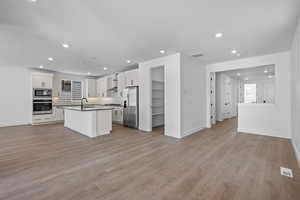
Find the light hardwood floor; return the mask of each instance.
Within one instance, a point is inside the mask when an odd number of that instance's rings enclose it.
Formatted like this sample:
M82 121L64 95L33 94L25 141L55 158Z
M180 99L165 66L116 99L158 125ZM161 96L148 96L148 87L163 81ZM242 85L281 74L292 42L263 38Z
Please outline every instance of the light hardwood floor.
M186 200L193 199L216 200L220 199L237 200L300 200L300 174L290 140L246 134L236 134L236 120L227 120L210 129L205 130L181 140L178 140L163 136L161 128L149 134L142 133L136 130L115 126L112 134L94 139L90 139L65 129L61 124L37 126L25 126L5 128L0 128L0 199L12 199L31 200L40 199L55 200L68 199L72 200L99 199L138 200L155 199ZM295 177L292 179L279 175L280 166L292 168Z

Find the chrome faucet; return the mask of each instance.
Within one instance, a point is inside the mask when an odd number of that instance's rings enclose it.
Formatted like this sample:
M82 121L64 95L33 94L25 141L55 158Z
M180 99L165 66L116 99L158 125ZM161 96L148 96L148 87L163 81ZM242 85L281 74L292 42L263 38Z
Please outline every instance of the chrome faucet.
M81 101L81 110L83 110L84 106L83 101L84 99L87 103L88 102L87 98L82 98Z

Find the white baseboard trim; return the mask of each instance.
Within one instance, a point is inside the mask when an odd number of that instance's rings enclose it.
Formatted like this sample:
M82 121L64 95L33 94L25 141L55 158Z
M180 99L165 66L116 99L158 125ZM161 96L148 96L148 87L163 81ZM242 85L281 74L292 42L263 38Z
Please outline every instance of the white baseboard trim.
M293 148L295 153L298 164L299 169L300 167L300 151L298 150L296 145L293 139L291 139Z
M9 123L5 124L0 124L0 128L8 127L21 126L28 125L32 125L29 123Z
M270 133L266 133L256 130L252 130L248 129L238 128L237 131L239 132L251 134L266 136L275 137L287 139L291 139L291 137L284 136L280 136L275 134Z
M187 136L191 135L200 131L204 129L204 128L202 125L201 127L197 127L186 131L184 132L183 133L181 137L182 138L186 137Z

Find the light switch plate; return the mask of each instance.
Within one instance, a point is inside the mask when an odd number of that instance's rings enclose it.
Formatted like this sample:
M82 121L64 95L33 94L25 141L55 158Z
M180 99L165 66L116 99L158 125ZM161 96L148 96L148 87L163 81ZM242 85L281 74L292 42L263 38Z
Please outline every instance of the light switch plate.
M291 169L282 167L280 167L280 172L282 176L287 176L288 177L293 178L293 174Z

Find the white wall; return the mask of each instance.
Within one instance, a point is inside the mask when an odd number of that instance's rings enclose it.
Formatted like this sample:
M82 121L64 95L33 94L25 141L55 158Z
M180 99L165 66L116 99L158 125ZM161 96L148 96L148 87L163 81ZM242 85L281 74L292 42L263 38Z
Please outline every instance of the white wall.
M165 82L163 81L165 81L164 68L163 66L159 67L156 67L152 69L152 80L159 81Z
M238 132L252 133L262 135L279 137L284 138L290 138L290 134L286 132L285 122L289 122L287 120L283 121L283 119L275 116L279 115L277 107L275 104L239 104L238 107L239 112L238 113Z
M259 118L255 118L252 123L252 127L247 126L241 127L239 125L239 129L247 132L257 134L261 134L286 138L291 138L291 126L290 121L291 117L290 94L290 52L283 52L269 55L254 57L229 61L221 63L212 64L207 66L207 82L209 79L209 73L214 72L230 70L268 65L275 64L276 84L275 105L270 109L265 109L270 111L266 115L270 120L277 123L271 125L266 123L265 126L261 131L257 130L254 132L256 124L260 124ZM248 112L249 116L259 115L261 113L256 113L257 109L253 109ZM207 103L207 120L211 116L209 113L210 109ZM210 99L209 88L207 88L207 93L208 103ZM207 121L207 127L210 127L210 121L208 120ZM257 105L260 106L269 106L267 105ZM262 109L261 107L258 109Z
M152 113L151 106L152 98L151 96L152 92L151 73L151 69L155 67L164 66L165 68L165 135L177 138L181 138L181 114L180 93L181 89L180 70L180 54L179 53L172 55L163 57L140 63L139 64L139 124L139 129L145 131L152 131Z
M291 56L291 94L292 114L292 118L291 122L292 130L292 141L298 161L300 168L300 21L296 32L295 35L292 47Z
M200 62L199 59L194 58L190 56L187 56L181 53L181 69L180 67L181 75L181 133L181 138L194 133L206 127L206 99L205 97L206 93L205 70L205 64Z
M194 58L178 53L173 55L160 58L141 63L139 65L140 91L140 107L139 111L140 115L139 119L140 121L139 129L146 131L151 131L152 127L151 118L152 120L151 103L151 69L162 66L165 66L165 135L177 138L181 138L196 132L204 128L206 124L205 112L206 114L205 101L205 65Z
M10 126L27 124L31 124L31 113L32 105L31 98L32 93L31 86L31 77L30 72L28 69L16 67L0 67L0 127L6 126Z

